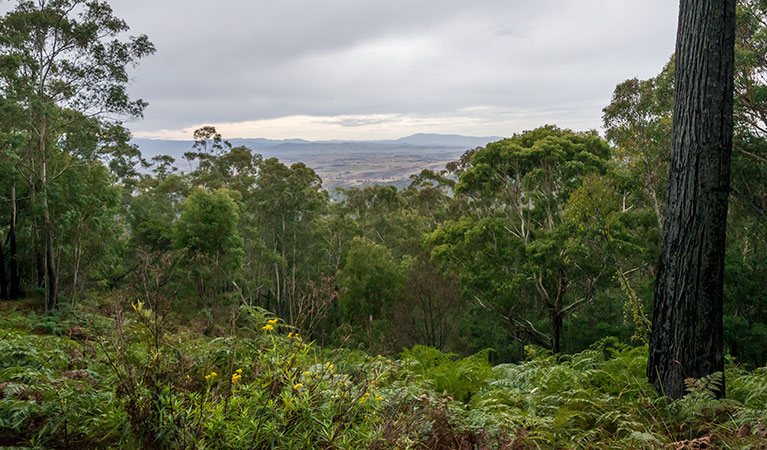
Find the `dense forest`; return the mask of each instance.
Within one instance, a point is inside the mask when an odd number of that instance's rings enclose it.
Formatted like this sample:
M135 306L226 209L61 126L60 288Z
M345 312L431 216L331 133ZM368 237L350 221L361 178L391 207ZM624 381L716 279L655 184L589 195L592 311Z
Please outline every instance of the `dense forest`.
M767 144L767 2L739 0L735 38L734 125L724 267L723 328L726 371L686 380L687 394L673 403L656 392L645 375L668 189L675 104L675 57L651 80L630 79L615 87L611 102L603 108L603 134L546 125L470 150L439 172L422 170L406 189L380 185L327 192L311 166L284 163L232 145L211 126L198 129L183 162L164 155L145 160L123 123L141 116L147 102L127 95L131 67L156 50L147 36L125 38L128 27L105 3L70 0L22 2L0 19L0 349L0 444L20 448L589 448L766 448L767 432ZM722 380L727 379L727 398L719 398Z

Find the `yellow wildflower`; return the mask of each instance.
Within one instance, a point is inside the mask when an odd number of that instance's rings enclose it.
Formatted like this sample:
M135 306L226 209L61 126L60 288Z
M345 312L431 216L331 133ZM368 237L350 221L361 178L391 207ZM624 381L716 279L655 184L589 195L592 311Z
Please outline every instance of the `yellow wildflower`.
M237 373L233 374L232 373L231 381L233 384L237 382L241 379L241 375Z
M392 363L392 360L391 359L387 359L386 362L388 363Z
M311 374L311 372L307 371L305 371L304 374L306 376L310 376Z
M302 383L298 383L293 386L293 389L297 389L303 386L303 384Z
M290 338L293 336L293 332L290 332L287 337Z
M218 373L214 372L209 373L211 374L205 375L205 379L208 380L217 376L217 374Z
M268 323L273 325L277 323L279 319L275 318L274 319L268 320Z
M242 373L242 369L240 368L236 370L236 373L240 374Z
M263 325L262 329L268 331L270 331L274 329L274 327L270 324L268 324L264 326Z

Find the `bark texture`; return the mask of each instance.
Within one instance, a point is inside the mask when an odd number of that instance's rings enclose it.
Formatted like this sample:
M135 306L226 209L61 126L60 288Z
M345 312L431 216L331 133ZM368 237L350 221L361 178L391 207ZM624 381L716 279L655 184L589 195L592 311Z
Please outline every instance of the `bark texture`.
M4 251L2 239L0 239L0 299L8 299L7 281L5 264Z
M703 377L723 370L723 336L722 323L725 235L729 189L733 120L733 80L736 0L681 0L676 50L675 97L671 163L661 251L655 290L653 322L647 372L650 381L669 398L681 398L685 393L684 379ZM724 395L723 383L719 394Z
M17 248L16 237L17 208L16 191L16 186L14 182L11 192L12 212L10 227L9 243L10 247L9 267L10 271L10 299L18 299L20 295L20 274L18 268Z

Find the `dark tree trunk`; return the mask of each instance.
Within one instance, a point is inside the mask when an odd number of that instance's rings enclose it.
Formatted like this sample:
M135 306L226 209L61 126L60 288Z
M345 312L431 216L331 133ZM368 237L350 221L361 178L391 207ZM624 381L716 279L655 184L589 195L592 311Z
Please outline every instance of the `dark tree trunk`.
M35 263L37 287L45 287L45 266L42 249L40 243L39 222L37 216L34 211L37 203L35 182L30 177L30 203L33 209L32 216L32 227L33 249L35 259Z
M563 326L563 318L560 311L556 310L551 312L552 335L551 340L551 348L553 353L559 353L560 351L561 334Z
M565 295L569 285L569 281L567 276L567 272L564 268L560 267L558 271L558 275L556 296L550 309L550 319L552 328L551 343L551 350L555 353L559 353L561 349L561 338L563 326L563 320L566 313L563 309Z
M41 203L43 218L43 232L45 245L46 293L46 308L58 308L58 293L56 264L53 240L54 238L52 228L48 198L48 190L46 148L46 135L47 127L45 122L43 122L39 136L40 172L41 196Z
M49 302L51 308L58 308L58 292L56 264L53 242L53 235L51 230L52 226L46 212L46 226L45 230L46 248L46 259L47 281L47 291Z
M3 243L0 239L0 299L8 299L8 283L4 253Z
M46 279L45 272L45 262L43 252L41 248L39 233L39 227L37 223L35 223L33 232L33 245L34 249L35 261L36 277L37 287L42 288L45 286Z
M20 295L20 276L18 268L17 246L16 239L17 206L16 199L16 187L14 182L11 192L12 211L9 240L10 253L9 258L10 280L10 299L18 299Z
M671 162L661 250L655 289L654 311L647 372L650 381L669 398L681 398L685 393L684 379L703 377L723 370L723 289L725 234L729 188L733 119L733 76L734 58L735 0L681 0L676 52L675 99ZM720 395L725 393L722 385Z

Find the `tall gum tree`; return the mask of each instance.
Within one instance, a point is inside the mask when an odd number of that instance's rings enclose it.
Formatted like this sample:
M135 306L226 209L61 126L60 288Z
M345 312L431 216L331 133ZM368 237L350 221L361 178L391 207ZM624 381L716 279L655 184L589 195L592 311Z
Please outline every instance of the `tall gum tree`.
M122 39L129 28L123 20L115 17L108 3L94 0L22 0L0 20L0 83L7 97L16 102L26 118L14 132L24 136L26 144L17 169L30 184L30 200L39 211L45 250L44 267L47 305L56 306L58 294L57 287L56 246L52 223L49 186L71 166L66 160L67 150L60 148L62 140L79 127L92 126L96 121L104 131L119 125L122 118L141 116L146 103L141 100L131 100L126 91L129 80L127 68L134 65L137 60L154 52L154 47L145 35ZM95 156L92 152L69 160L75 163L81 158ZM42 273L42 258L37 256L38 273Z
M734 128L729 207L725 264L724 305L724 350L741 363L759 367L767 363L767 354L761 351L760 344L767 339L767 299L763 295L762 280L767 279L767 263L762 263L767 235L767 126L767 90L767 58L767 2L756 0L738 0L736 14L734 114ZM664 209L671 149L672 119L674 104L674 61L673 57L659 75L647 80L628 80L616 87L612 101L604 110L604 127L607 138L615 144L620 164L637 180L642 182L643 191L650 195L637 198L642 206L660 204L659 213Z
M684 379L701 378L723 371L723 293L725 234L730 183L730 167L733 125L733 89L736 0L681 0L676 50L674 118L667 201L663 223L663 236L655 290L654 311L647 372L650 381L669 398L681 398L686 392ZM718 395L724 395L724 384L722 380Z
M564 216L568 200L587 175L602 174L607 170L609 147L595 132L577 133L552 126L545 126L488 145L473 152L470 165L462 172L455 190L465 201L466 213L458 220L448 220L428 237L433 258L443 269L456 275L466 296L493 316L509 324L509 335L524 343L532 342L559 353L566 318L594 300L598 284L606 280L607 266L595 261L577 260L570 244L570 225Z

